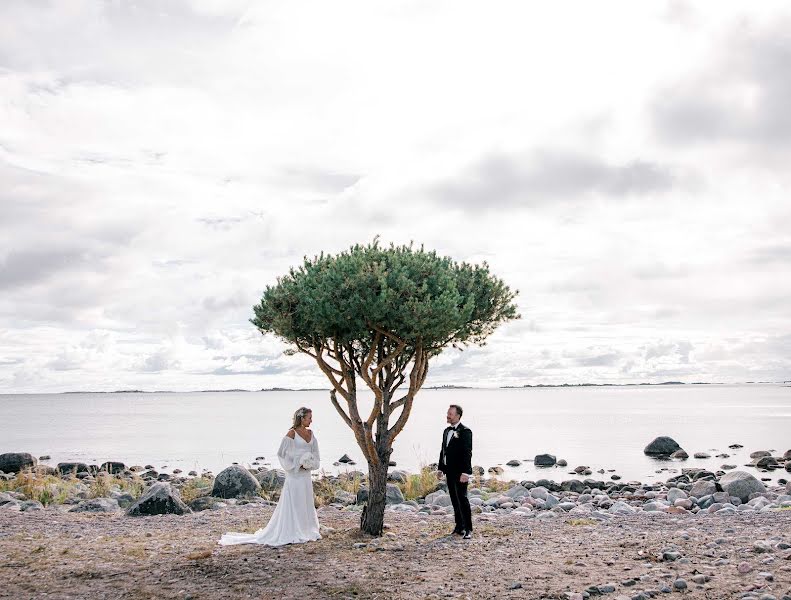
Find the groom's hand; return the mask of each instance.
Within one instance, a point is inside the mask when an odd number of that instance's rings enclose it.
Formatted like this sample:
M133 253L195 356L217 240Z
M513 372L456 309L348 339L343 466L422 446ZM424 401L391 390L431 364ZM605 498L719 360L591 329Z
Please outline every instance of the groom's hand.
M465 473L462 473L460 477L460 482L463 483L468 483L469 479L469 475Z

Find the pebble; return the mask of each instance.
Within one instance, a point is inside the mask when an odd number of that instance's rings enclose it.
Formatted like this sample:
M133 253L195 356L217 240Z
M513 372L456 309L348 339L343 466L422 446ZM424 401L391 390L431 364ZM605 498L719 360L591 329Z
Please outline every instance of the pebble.
M752 567L749 563L745 562L742 562L737 565L737 569L738 573L742 574L746 574L752 571Z
M676 579L673 584L674 589L681 590L687 589L687 584L685 580L683 579Z

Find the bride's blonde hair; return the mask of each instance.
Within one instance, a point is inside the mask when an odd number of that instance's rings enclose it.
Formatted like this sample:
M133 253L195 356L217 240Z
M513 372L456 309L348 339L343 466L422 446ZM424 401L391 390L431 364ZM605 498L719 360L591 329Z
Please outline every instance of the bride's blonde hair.
M294 414L293 419L293 423L292 428L295 429L302 425L302 419L306 416L313 411L309 408L305 407L300 407Z

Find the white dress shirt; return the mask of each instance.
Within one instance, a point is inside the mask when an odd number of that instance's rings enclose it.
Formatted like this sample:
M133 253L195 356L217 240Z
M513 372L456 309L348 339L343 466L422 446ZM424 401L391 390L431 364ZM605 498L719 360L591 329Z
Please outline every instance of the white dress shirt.
M451 426L451 428L447 433L445 443L446 450L448 446L451 439L453 435L461 424L460 421L454 426Z

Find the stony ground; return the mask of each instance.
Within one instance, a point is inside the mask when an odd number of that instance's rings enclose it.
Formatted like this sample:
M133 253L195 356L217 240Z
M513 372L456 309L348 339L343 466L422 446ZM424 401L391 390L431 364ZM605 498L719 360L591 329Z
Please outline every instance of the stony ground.
M276 549L256 546L219 547L216 542L224 531L253 531L267 522L273 508L248 505L181 516L131 517L120 515L66 513L56 508L33 512L0 511L0 597L65 599L82 598L142 599L153 598L565 598L595 586L613 584L614 590L601 597L624 599L654 591L658 597L721 599L739 598L751 590L754 598L771 597L779 599L791 592L791 538L791 511L698 516L649 513L617 517L602 523L568 516L532 520L520 516L477 516L475 538L469 542L447 534L452 527L451 518L387 512L385 537L372 541L357 533L358 515L329 508L320 511L321 526L331 528L319 542ZM673 587L677 579L683 579L687 589L660 593L662 586ZM662 560L662 552L678 551Z

